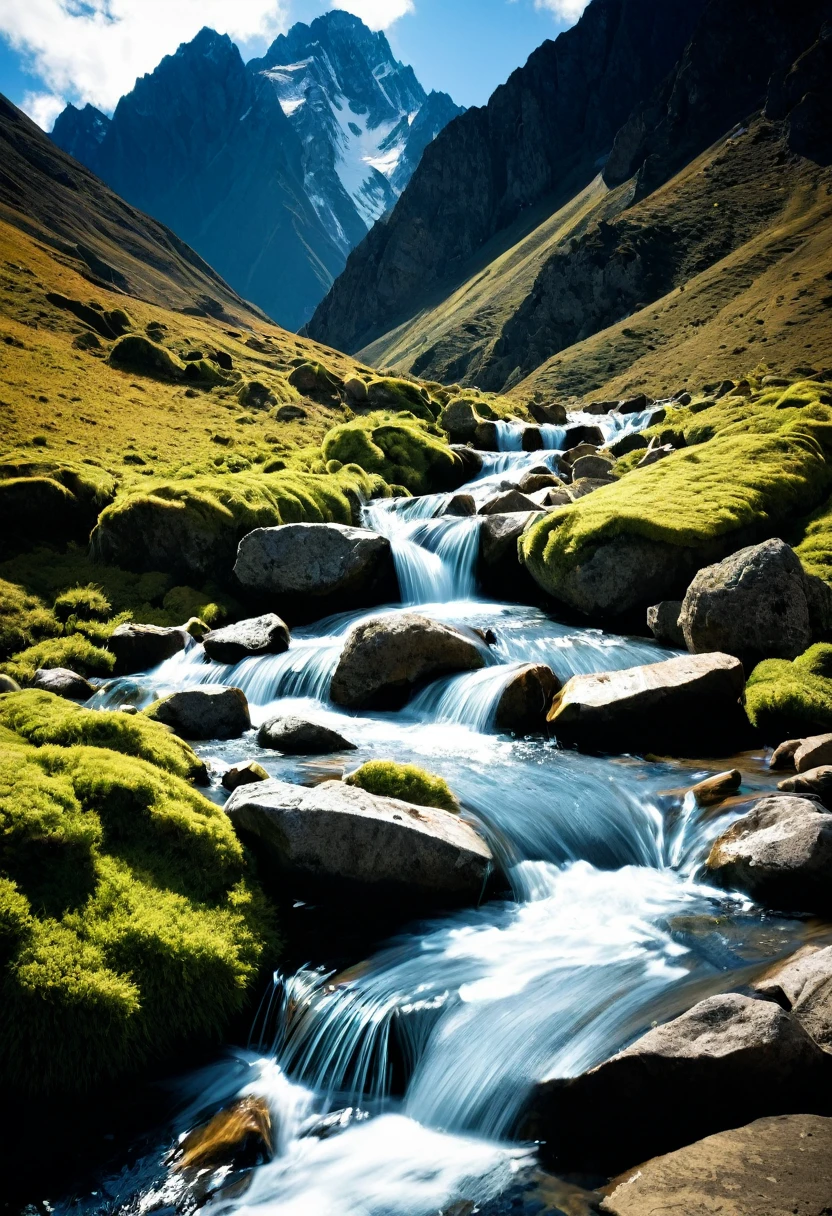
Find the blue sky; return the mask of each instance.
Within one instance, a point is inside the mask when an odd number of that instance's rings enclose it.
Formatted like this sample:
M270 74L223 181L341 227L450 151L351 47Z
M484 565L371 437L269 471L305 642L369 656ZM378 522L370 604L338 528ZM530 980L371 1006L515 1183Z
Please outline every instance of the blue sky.
M355 12L374 28L384 28L398 59L412 64L424 88L448 91L457 102L467 106L485 103L493 90L545 39L574 23L587 0L262 0L0 0L0 90L47 128L68 99L80 104L89 101L110 113L120 95L130 89L137 75L152 69L160 59L207 24L230 34L247 58L262 52L274 36L297 20L308 21L335 5Z

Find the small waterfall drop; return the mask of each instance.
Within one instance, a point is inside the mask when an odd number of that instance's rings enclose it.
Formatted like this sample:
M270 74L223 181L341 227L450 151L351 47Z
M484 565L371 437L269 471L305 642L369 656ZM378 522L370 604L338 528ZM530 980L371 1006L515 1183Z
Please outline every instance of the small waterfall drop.
M450 496L435 495L420 499L381 500L365 509L364 523L391 541L402 601L407 605L448 602L473 598L476 588L476 563L478 554L480 518L476 517L441 516Z

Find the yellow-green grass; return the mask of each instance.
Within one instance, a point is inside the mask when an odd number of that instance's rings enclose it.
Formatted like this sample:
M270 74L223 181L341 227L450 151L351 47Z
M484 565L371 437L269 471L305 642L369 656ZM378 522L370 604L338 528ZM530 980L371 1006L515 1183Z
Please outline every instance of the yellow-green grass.
M345 778L346 783L363 789L372 794L393 798L419 805L439 808L454 812L459 811L459 803L444 779L412 764L403 764L387 760L374 760L365 763Z
M29 1099L60 1093L75 1093L168 1056L184 1042L219 1040L231 1017L243 1009L267 948L273 963L276 944L272 914L246 874L245 857L225 814L183 780L141 759L98 747L29 746L4 729L0 738L0 956L3 1017L0 1021L0 1073L7 1093L25 1093Z
M765 660L754 669L747 683L745 694L746 711L752 724L760 730L766 741L775 745L786 739L832 731L832 644L817 643L792 662L778 659Z

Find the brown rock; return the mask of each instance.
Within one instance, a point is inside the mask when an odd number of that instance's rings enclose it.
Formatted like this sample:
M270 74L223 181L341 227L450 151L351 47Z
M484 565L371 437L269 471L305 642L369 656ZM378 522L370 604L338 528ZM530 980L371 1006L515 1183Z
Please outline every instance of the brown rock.
M247 761L230 767L222 776L222 784L225 789L232 792L241 785L250 784L270 779L267 771L255 761Z
M547 713L553 698L561 685L550 668L542 664L526 664L515 673L505 687L497 704L495 715L495 724L498 730L528 733L542 730L545 726Z
M598 445L588 442L582 442L564 451L561 457L561 461L571 467L575 461L587 456L595 456L598 452Z
M803 773L821 766L832 764L832 734L828 733L802 739L793 757L794 765L798 773Z
M525 512L537 509L537 504L531 499L517 489L510 489L485 503L479 510L478 515L489 515Z
M794 776L783 779L778 784L778 789L785 792L803 795L816 795L826 807L832 808L832 765L823 765L818 767L798 773Z
M799 739L785 741L778 746L771 755L768 766L772 769L777 769L794 768L794 758L803 741Z
M720 1132L674 1152L649 1161L613 1180L599 1210L607 1216L766 1216L825 1216L832 1208L832 1119L815 1115L795 1114L759 1119L743 1127Z
M582 477L572 481L568 488L568 493L573 502L607 485L613 484L614 478L598 478Z
M526 474L521 480L518 487L522 493L533 493L545 488L561 488L564 484L561 478L549 472L545 473L539 473L532 471Z
M463 517L472 516L477 513L476 503L472 495L465 493L461 493L453 496L443 512L445 515Z
M671 646L682 650L686 649L684 636L679 621L679 617L683 601L677 600L668 600L652 606L647 609L647 625L656 640L665 645Z
M271 1116L266 1098L250 1096L236 1101L231 1106L215 1115L208 1123L190 1132L180 1144L181 1154L173 1167L179 1172L212 1169L227 1165L236 1169L252 1168L269 1160L273 1152Z
M572 462L573 479L589 478L596 479L608 479L612 477L614 462L598 454L580 456Z
M795 1017L811 1037L821 1046L828 1050L832 1049L832 947L819 948L809 944L784 961L776 965L756 982L755 991L761 995L776 1002Z
M734 795L740 788L742 781L742 775L739 770L733 769L715 775L705 779L694 785L691 790L698 804L705 807L715 805Z

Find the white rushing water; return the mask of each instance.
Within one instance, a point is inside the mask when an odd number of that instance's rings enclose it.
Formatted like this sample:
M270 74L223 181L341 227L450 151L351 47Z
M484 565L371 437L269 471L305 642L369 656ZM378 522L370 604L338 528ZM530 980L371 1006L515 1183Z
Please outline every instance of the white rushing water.
M623 1046L653 1021L673 1016L707 993L723 990L800 940L800 926L762 917L752 905L703 885L696 876L708 843L736 812L702 814L684 790L713 769L626 757L592 757L561 749L545 738L516 739L493 732L493 711L500 693L520 663L547 662L559 678L663 660L669 654L651 642L558 623L536 608L483 601L476 596L477 518L442 517L449 495L371 504L365 522L391 539L404 604L337 616L294 631L288 652L225 666L207 661L199 645L143 677L112 682L97 695L97 704L143 703L166 691L207 682L240 686L248 696L255 724L280 711L300 712L335 727L358 745L346 756L307 759L260 751L251 736L199 748L218 768L254 755L274 776L296 781L333 777L375 756L415 761L446 777L486 836L510 884L511 896L407 929L368 960L338 976L317 968L315 958L295 974L277 975L256 1022L253 1047L186 1081L189 1104L176 1127L183 1130L238 1094L260 1094L268 1101L278 1133L275 1159L256 1170L244 1194L215 1201L206 1211L268 1216L436 1216L459 1200L482 1205L507 1188L534 1151L510 1138L530 1086L548 1075L573 1075ZM472 632L488 663L481 671L436 680L399 712L347 715L328 702L329 681L347 632L362 618L414 608L429 616L490 634L490 646ZM125 1207L124 1178L102 1184L87 1213L173 1213L183 1201L182 1178L167 1173L160 1152ZM554 451L524 453L507 423L501 453L485 454L480 478L462 489L483 502L504 475L552 461ZM632 416L578 419L599 426L639 429L648 419ZM765 788L769 779L753 765L744 776L745 789Z

